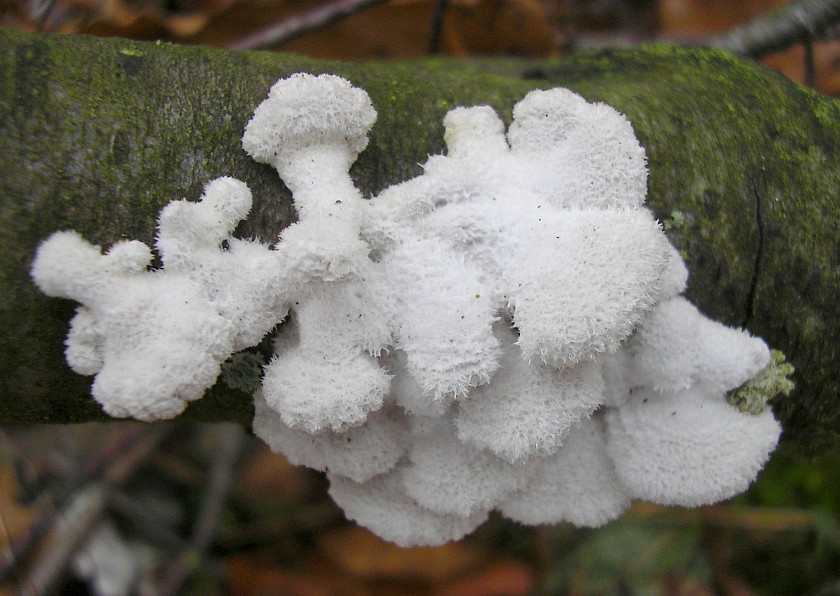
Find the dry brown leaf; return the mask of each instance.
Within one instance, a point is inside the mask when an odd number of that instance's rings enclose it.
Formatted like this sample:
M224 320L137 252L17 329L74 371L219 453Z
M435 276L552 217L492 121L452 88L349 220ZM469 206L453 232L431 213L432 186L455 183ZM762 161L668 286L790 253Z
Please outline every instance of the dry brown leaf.
M311 488L310 484L301 467L290 464L283 456L274 454L264 445L260 445L244 464L241 471L238 485L241 492L253 499L283 500L292 503L302 503L308 496Z
M446 581L478 566L483 558L482 554L466 544L452 543L437 547L402 548L384 541L364 528L353 526L337 530L323 537L319 542L320 550L339 567L354 576L365 579L386 578L395 578L419 581L436 584Z
M457 596L527 596L535 587L536 581L533 570L521 563L509 561L500 561L483 568L467 576L444 585L435 591L436 596L459 595Z
M0 549L5 550L9 545L11 540L15 538L31 524L35 515L34 508L18 504L15 493L17 484L11 464L5 463L0 469Z
M268 562L242 555L226 558L224 563L227 574L229 592L238 596L323 596L340 593L333 590L315 574L295 572Z

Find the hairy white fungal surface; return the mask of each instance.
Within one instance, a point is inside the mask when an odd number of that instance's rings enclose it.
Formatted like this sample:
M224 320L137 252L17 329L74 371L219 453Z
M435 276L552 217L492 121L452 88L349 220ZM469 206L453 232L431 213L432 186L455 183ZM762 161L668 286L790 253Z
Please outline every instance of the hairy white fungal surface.
M646 318L626 347L633 360L636 385L650 386L659 391L672 392L687 389L701 382L712 391L721 393L735 388L770 364L770 353L763 341L737 329L722 329L719 324L702 316L695 306L682 297L678 296L659 303Z
M531 467L513 465L495 455L491 451L474 447L458 440L452 421L447 417L417 419L414 425L414 440L408 454L408 462L401 471L406 494L422 506L438 513L468 516L481 511L489 511L505 496L523 485L532 472Z
M252 205L246 185L227 177L210 182L200 202L174 201L161 212L157 244L163 267L151 270L152 251L140 242L119 242L104 254L74 232L59 232L41 245L31 272L43 292L80 302L67 337L67 361L76 372L95 376L92 393L109 414L150 420L175 416L214 383L223 361L234 352L256 344L284 318L255 401L254 432L290 461L328 472L331 495L350 518L402 546L438 544L467 535L494 510L527 524L566 522L589 527L608 523L636 499L693 506L718 501L744 490L764 464L780 432L770 410L754 417L727 404L724 393L751 379L770 363L763 341L707 319L682 296L689 272L644 204L647 174L644 153L628 121L610 106L590 103L567 89L534 90L515 105L509 130L488 106L455 108L444 119L447 154L429 157L421 175L364 200L348 173L377 117L368 94L338 76L298 74L276 82L246 127L242 146L255 160L273 166L293 194L298 221L284 230L273 248L230 236Z
M361 484L340 475L328 474L331 496L344 511L347 517L368 528L383 538L402 547L436 545L460 538L471 532L487 519L487 513L483 511L467 516L437 513L420 505L405 493L399 467L392 472L377 476Z
M266 403L260 390L255 396L255 415L253 427L254 433L268 444L272 451L284 454L291 463L345 476L357 482L363 482L392 469L407 450L411 437L406 418L395 408L390 411L383 409L367 417L365 423L341 433L326 430L316 434L291 428L284 423L280 415Z
M69 365L80 374L96 374L91 393L109 415L147 421L171 418L183 411L189 401L200 398L219 376L221 363L234 352L257 343L288 312L277 253L258 243L230 239L229 234L251 208L251 193L243 183L227 177L209 183L199 203L176 201L161 212L157 245L165 267L148 271L153 255L145 244L135 241L118 242L105 253L74 232L58 232L40 245L31 271L35 283L48 295L74 299L81 304L71 324L66 353ZM229 239L231 247L223 249L221 244Z
M725 401L724 396L701 383L690 389L671 393L663 393L648 389L635 392L623 407L607 412L608 432L607 448L621 481L634 497L666 505L698 506L714 503L744 491L767 460L777 443L781 429L769 409L758 415L744 414Z
M597 527L615 519L631 504L630 492L619 479L612 461L607 453L602 417L597 415L587 419L568 436L561 449L551 456L543 458L535 465L532 478L522 489L511 495L499 507L504 516L529 525L568 522L580 527Z

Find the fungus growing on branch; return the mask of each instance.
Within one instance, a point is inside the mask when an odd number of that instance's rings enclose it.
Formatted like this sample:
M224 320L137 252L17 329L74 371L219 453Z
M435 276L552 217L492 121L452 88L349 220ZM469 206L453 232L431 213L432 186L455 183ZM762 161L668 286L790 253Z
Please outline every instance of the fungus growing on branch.
M225 359L236 351L257 343L286 314L285 297L277 255L259 243L230 239L229 234L251 208L251 193L244 184L231 178L222 178L209 183L198 203L174 202L162 211L157 245L164 265L160 270L148 270L153 255L145 244L135 241L118 242L104 254L74 232L58 232L40 245L31 271L35 283L49 296L70 298L80 303L65 344L68 364L80 374L96 374L91 393L110 416L131 417L146 421L173 418L214 384ZM227 240L229 249L220 248Z
M444 119L447 155L430 156L421 175L364 200L348 174L377 115L366 92L333 75L296 74L276 82L246 127L243 146L254 159L274 167L293 194L299 221L284 230L273 248L229 236L251 207L245 184L226 178L211 183L200 203L174 202L162 211L157 245L164 268L148 271L151 253L141 242L118 243L104 255L73 232L60 232L41 245L32 275L43 292L81 302L67 338L67 362L81 374L97 374L92 392L110 414L148 419L174 416L215 381L221 363L233 352L255 344L282 320L255 402L254 432L293 462L327 472L333 497L350 518L401 546L437 544L467 535L494 510L527 524L567 522L592 528L616 518L635 499L692 506L723 500L745 489L768 459L781 430L759 394L790 390L784 371L762 340L707 319L682 296L689 272L644 203L647 173L644 154L627 119L606 104L590 104L567 89L533 90L515 106L509 130L489 106L455 108Z

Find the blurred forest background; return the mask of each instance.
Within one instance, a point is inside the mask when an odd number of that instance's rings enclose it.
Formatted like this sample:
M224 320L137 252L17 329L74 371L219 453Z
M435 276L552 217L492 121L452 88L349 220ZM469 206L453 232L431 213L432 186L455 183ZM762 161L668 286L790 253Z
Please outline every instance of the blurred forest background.
M122 423L30 428L5 426L0 433L0 593L116 594L451 595L603 594L654 595L840 594L840 454L808 461L779 449L749 492L723 504L692 510L637 504L618 521L595 531L564 526L529 528L495 517L464 541L435 548L398 549L347 521L327 496L324 476L289 464L237 426L175 423L146 425ZM781 0L357 0L307 1L263 0L0 0L0 25L33 31L112 36L231 48L263 48L345 60L384 59L438 55L462 58L481 56L552 57L591 47L632 45L652 41L704 44L734 27L785 6ZM794 80L840 97L840 26L829 26L823 33L760 60Z

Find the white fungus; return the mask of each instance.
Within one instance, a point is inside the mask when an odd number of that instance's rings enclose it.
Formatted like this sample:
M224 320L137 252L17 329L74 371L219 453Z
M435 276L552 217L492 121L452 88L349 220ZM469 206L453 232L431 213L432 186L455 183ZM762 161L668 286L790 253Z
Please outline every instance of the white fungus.
M273 166L292 193L299 220L284 230L273 248L229 236L252 205L246 185L228 177L210 182L200 202L174 201L162 211L157 242L163 268L151 271L151 250L140 242L120 242L104 254L74 232L58 232L40 246L31 273L43 292L80 302L67 337L67 361L76 372L95 376L92 393L109 414L149 420L175 416L214 383L223 361L234 352L256 344L283 320L255 402L254 432L290 461L328 472L331 495L350 518L402 546L439 544L468 534L494 510L528 525L564 521L591 528L615 519L635 498L685 506L716 502L745 489L766 461L781 432L770 411L751 416L726 403L725 393L757 375L770 361L762 340L709 320L683 297L688 271L644 203L647 173L644 154L627 119L606 104L591 104L565 88L531 92L515 106L509 130L490 106L458 107L444 117L447 154L429 157L421 175L364 200L348 173L377 117L368 94L338 76L299 74L277 81L246 127L242 146L256 160Z
M459 411L456 420L458 439L476 447L487 450L512 463L525 463L534 457L551 455L559 449L566 435L593 413L603 400L603 383L599 365L588 360L574 367L557 368L530 364L524 359L518 346L513 342L511 329L499 329L499 336L509 336L505 341L506 351L498 374L491 382L475 388L469 396L458 403Z
M383 538L401 546L421 546L436 545L460 538L471 532L487 518L487 512L478 512L468 516L436 513L422 506L405 494L399 469L373 478L364 483L358 483L343 476L328 474L330 485L329 494L344 511L347 517L368 528Z
M769 409L759 415L744 414L726 402L723 394L710 390L701 383L689 389L673 393L663 393L650 389L636 391L622 407L607 412L608 431L607 448L620 479L633 497L666 505L696 506L710 504L733 496L745 490L766 462L778 440L781 429Z
M282 453L291 463L340 474L358 482L362 482L392 469L404 454L411 438L407 423L400 411L382 409L367 417L364 425L351 428L341 434L326 430L316 434L291 428L284 423L280 415L266 403L260 390L255 396L255 414L253 422L253 432L260 438L264 440L274 453Z
M701 382L714 391L721 393L735 388L756 375L770 363L770 353L763 341L741 330L727 328L702 316L695 306L682 297L678 296L659 303L644 320L626 347L632 359L632 368L635 373L633 380L635 385L650 386L659 391L675 391L687 389Z
M531 467L513 465L495 455L491 451L478 448L458 440L452 421L447 417L417 419L414 426L414 440L408 454L408 462L401 470L405 492L421 506L438 513L466 516L491 510L505 496L522 485L532 473Z
M616 518L630 505L631 499L629 492L621 482L606 451L606 445L601 416L597 415L584 420L581 425L568 435L562 447L554 455L541 459L533 466L534 470L531 478L525 486L502 503L499 508L505 516L517 521L531 525L568 522L580 527L598 527Z
M250 210L251 196L244 184L228 177L208 183L200 203L174 202L161 213L158 245L165 268L147 271L153 257L147 245L134 241L116 243L106 254L74 232L58 232L40 245L32 269L33 280L48 295L74 299L81 303L67 339L68 364L82 374L96 374L91 393L111 417L132 417L146 421L170 418L182 412L188 402L200 398L219 376L221 363L235 351L257 343L286 313L284 288L276 287L281 273L276 253L257 243L233 242L243 250L220 248L235 225ZM247 255L251 262L240 262L239 253ZM265 292L252 294L254 288Z

